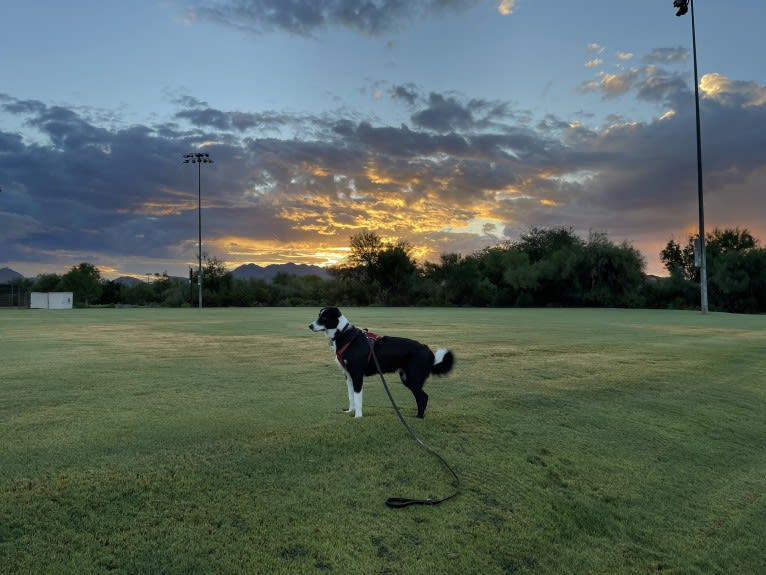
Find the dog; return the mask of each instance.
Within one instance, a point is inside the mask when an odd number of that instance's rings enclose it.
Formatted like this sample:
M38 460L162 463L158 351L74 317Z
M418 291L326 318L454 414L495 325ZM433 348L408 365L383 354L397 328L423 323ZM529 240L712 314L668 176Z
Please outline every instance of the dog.
M363 377L377 374L378 370L373 356L372 348L383 373L389 373L397 371L402 382L413 393L417 406L417 417L423 419L429 398L423 390L424 383L430 374L442 376L450 372L454 364L454 354L446 348L439 348L435 353L427 346L415 340L399 337L379 336L357 328L351 324L337 307L324 307L320 311L317 319L309 324L309 330L325 333L336 356L336 362L344 373L347 385L349 405L345 413L351 413L356 418L362 418L362 397Z

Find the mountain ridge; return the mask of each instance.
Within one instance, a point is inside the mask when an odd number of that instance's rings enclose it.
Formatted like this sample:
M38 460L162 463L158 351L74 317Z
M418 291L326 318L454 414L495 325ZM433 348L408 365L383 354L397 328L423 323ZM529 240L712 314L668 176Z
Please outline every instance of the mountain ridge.
M233 278L245 280L250 279L260 279L270 281L279 273L284 273L292 275L301 276L315 275L323 279L329 278L329 274L326 269L315 265L305 264L295 264L290 262L283 264L270 264L263 267L253 263L243 264L232 271Z
M266 266L261 266L251 263L241 265L231 271L233 277L240 280L259 279L267 281L271 281L277 274L282 273L299 276L315 275L323 279L329 279L329 274L325 268L319 266L307 264L297 264L289 262L282 264L270 264ZM2 267L0 271L0 284L7 283L26 277L8 267ZM138 283L148 283L138 277L125 275L111 281L127 285L134 285Z

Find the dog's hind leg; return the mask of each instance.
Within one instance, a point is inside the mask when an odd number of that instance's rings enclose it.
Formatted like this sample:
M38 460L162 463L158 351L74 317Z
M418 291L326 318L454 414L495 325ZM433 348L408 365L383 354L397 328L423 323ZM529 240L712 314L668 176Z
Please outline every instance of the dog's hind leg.
M427 405L429 397L421 388L417 392L413 390L415 397L417 405L417 417L423 419L424 415Z
M423 391L423 387L427 375L420 373L416 370L411 369L409 374L400 368L399 375L402 382L412 392L417 404L417 418L424 418L424 414L428 403L428 395Z

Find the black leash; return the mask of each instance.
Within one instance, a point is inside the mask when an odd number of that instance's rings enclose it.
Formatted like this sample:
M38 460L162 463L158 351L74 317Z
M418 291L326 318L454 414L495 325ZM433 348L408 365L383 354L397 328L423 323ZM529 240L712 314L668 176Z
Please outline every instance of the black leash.
M392 508L400 508L412 505L436 505L453 498L459 493L460 487L460 480L458 475L445 459L438 453L422 441L401 413L388 387L374 350L374 340L368 338L368 343L370 347L370 352L386 392L399 419L413 438L428 452L437 457L449 471L454 478L453 486L455 490L452 494L440 499L419 499L400 497L389 497L386 502L386 505Z

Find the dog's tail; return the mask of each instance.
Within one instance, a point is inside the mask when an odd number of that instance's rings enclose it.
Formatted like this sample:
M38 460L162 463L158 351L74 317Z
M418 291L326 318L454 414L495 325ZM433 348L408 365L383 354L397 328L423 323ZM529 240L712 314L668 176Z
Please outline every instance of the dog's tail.
M454 363L454 354L449 350L445 348L438 348L434 354L434 363L431 369L431 373L441 376L447 374L452 370Z

